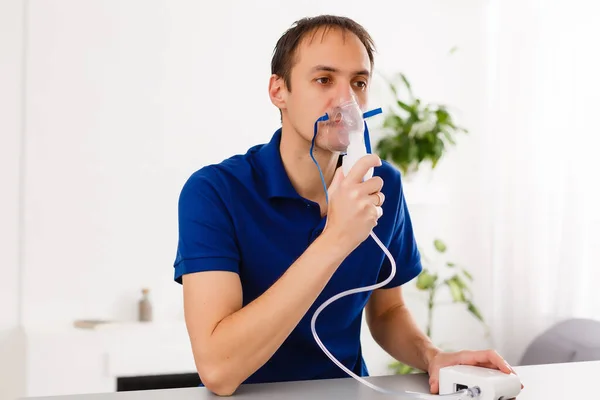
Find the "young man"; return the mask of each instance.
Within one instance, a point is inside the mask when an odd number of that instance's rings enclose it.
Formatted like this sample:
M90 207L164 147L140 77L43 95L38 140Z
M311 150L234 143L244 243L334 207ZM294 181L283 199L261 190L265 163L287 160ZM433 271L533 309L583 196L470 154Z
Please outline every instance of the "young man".
M431 393L438 393L438 375L440 367L457 364L470 364L496 368L511 374L511 367L494 351L442 353L417 327L403 300L401 285L417 276L422 268L398 171L373 154L363 157L345 177L339 167L339 154L324 143L321 135L317 134L314 156L322 171L329 197L327 202L319 170L310 155L315 120L345 101L355 99L362 108L367 104L369 85L373 68L373 43L367 32L352 20L331 15L300 20L279 39L273 58L269 90L270 100L281 112L282 126L267 144L254 146L246 154L234 156L216 165L206 166L193 174L182 189L179 206L179 240L174 279L183 284L185 317L198 373L204 385L217 395L230 395L243 383L250 383L347 377L319 348L311 333L310 322L315 310L330 297L348 289L367 286L384 280L390 276L390 262L369 235L372 229L391 252L397 264L397 273L390 283L374 292L351 295L334 302L322 312L315 327L322 341L338 360L360 376L368 375L361 352L360 338L361 318L364 308L369 329L379 345L395 358L429 373ZM376 176L363 182L362 176L374 166ZM323 130L336 128L330 122L321 124Z

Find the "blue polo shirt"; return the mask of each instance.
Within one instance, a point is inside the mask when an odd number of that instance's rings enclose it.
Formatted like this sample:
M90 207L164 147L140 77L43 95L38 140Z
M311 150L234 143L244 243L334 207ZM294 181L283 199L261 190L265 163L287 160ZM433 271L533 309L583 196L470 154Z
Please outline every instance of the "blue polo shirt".
M281 132L279 128L268 143L251 147L244 155L236 155L217 164L206 166L192 174L181 191L179 202L179 237L175 264L175 281L181 283L181 275L212 270L228 271L238 274L243 288L243 305L246 305L268 290L321 233L327 218L321 218L318 204L302 197L295 191L284 169L279 150ZM315 302L286 340L266 364L247 379L244 383L257 383L347 377L321 350L312 336L310 321L316 309L329 298L348 289L367 286L387 279L391 272L388 258L369 236L339 267ZM396 277L385 287L390 288L403 284L420 274L422 267L398 171L385 161L373 172L384 180L383 190L386 200L383 206L384 212L374 231L395 258L397 266ZM361 376L368 376L368 370L362 355L360 337L362 314L370 293L362 293L344 297L332 303L320 314L316 324L317 333L332 354L351 370Z

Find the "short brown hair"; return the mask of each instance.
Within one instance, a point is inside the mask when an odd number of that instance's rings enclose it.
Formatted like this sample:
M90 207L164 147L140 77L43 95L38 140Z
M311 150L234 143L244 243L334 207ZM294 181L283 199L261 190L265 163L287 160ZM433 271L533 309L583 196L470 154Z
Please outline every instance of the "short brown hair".
M341 29L343 33L350 32L356 35L365 47L369 57L372 69L374 62L374 57L375 47L374 42L369 34L361 25L349 18L345 17L329 15L322 15L314 17L307 17L297 21L286 31L278 41L275 47L271 64L271 73L279 76L283 78L287 87L291 92L291 83L290 76L294 61L295 52L301 40L308 34L312 32L314 36L318 28L325 27L324 35L328 29L335 28Z

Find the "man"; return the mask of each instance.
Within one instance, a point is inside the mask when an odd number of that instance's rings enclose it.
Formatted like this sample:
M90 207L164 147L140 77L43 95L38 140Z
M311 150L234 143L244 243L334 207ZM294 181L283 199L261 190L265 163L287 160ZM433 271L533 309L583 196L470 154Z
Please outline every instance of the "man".
M314 122L344 101L354 99L364 108L367 103L373 64L373 43L367 32L352 20L331 15L300 20L279 39L273 58L269 90L270 100L280 110L282 126L267 144L254 146L246 153L203 168L192 175L182 190L179 205L179 240L174 279L183 284L185 317L198 373L204 385L217 395L230 395L243 383L250 383L347 377L319 348L311 334L310 321L315 309L330 297L345 290L380 283L390 276L390 262L369 235L372 229L389 249L397 264L397 274L386 286L371 293L361 293L338 300L324 310L315 326L320 338L337 359L358 375L368 375L361 352L360 339L361 317L364 308L370 331L379 345L395 358L429 373L431 393L438 393L438 375L440 367L457 364L482 365L511 373L511 367L494 351L442 353L417 327L403 300L401 285L417 276L422 269L409 215L402 192L399 172L373 154L363 157L345 177L339 167L339 152L331 151L318 133L313 160L310 153ZM374 166L375 176L363 182L362 176ZM315 161L319 164L328 192L328 200ZM332 122L324 122L323 129L334 128Z

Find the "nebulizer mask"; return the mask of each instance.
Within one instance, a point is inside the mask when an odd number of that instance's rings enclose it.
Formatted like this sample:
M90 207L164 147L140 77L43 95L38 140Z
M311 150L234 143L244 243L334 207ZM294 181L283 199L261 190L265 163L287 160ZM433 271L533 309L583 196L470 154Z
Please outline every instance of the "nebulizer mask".
M380 108L364 112L358 104L356 97L353 95L348 99L338 102L329 112L318 118L314 124L314 130L310 155L319 170L327 202L328 198L327 188L320 167L313 154L315 146L333 153L339 153L343 155L342 168L345 177L352 167L361 157L371 153L369 134L365 119L383 112ZM373 168L371 167L362 179L367 180L373 176Z
M314 132L310 154L319 171L326 196L328 202L327 187L321 169L313 154L315 145L321 148L343 155L342 168L345 177L354 164L362 157L371 153L369 133L365 119L381 113L381 109L375 109L364 113L354 96L348 100L339 103L329 112L317 119L314 125ZM478 387L472 387L442 395L435 395L416 392L388 390L377 386L354 373L334 357L324 345L317 334L315 327L316 321L319 315L328 305L341 298L349 295L378 289L388 284L396 274L396 263L389 251L372 230L369 235L379 246L388 258L391 265L391 274L387 279L379 283L365 287L352 289L340 293L325 301L315 312L311 320L311 329L316 342L322 350L337 366L359 382L379 392L395 396L399 398L435 399L439 398L462 399L478 398L480 392ZM367 180L374 176L372 167L362 179Z

